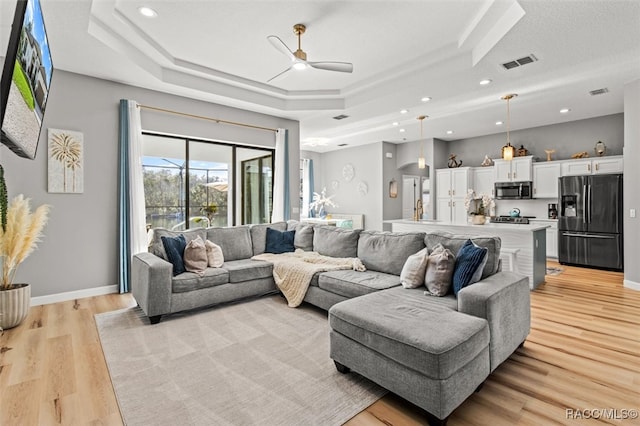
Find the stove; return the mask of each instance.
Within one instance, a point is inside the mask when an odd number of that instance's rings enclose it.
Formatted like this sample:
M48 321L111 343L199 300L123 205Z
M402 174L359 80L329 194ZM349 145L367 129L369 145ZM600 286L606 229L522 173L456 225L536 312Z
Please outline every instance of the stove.
M494 217L491 217L490 222L493 223L519 224L529 224L529 219L533 219L536 217L526 216L519 217L503 216L498 216Z

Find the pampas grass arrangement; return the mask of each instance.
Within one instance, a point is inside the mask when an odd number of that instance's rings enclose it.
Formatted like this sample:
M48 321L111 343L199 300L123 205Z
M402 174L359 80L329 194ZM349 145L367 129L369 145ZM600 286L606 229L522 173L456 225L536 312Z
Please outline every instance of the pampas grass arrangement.
M30 206L30 200L19 194L9 204L6 212L7 218L6 227L0 227L0 255L2 259L2 274L0 284L0 290L6 290L11 289L17 268L37 247L42 235L42 231L48 219L49 205L43 205L39 207L32 214Z

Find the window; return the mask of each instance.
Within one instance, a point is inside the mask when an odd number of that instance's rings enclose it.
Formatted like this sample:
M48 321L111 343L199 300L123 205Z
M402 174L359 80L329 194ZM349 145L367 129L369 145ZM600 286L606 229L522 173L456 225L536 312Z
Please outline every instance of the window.
M272 149L245 148L229 144L144 133L143 138L143 169L147 225L151 227L160 227L176 230L212 226L227 226L237 223L264 223L270 220L272 200ZM234 169L240 172L252 161L261 172L244 180L244 175L235 175ZM245 198L253 202L244 203ZM242 189L234 192L235 187Z

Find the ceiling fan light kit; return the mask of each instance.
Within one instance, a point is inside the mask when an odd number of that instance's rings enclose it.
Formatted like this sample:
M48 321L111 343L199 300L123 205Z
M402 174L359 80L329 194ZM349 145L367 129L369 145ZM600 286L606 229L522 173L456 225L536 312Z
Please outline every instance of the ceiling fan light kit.
M307 68L313 68L323 70L347 73L353 72L353 64L346 62L325 61L317 62L313 62L307 61L307 53L301 49L301 35L305 33L307 27L303 24L294 24L293 31L298 40L298 47L295 52L291 51L283 41L279 37L272 35L267 37L268 41L279 51L289 58L292 63L290 67L271 78L267 81L268 83L292 69L299 70L303 70Z

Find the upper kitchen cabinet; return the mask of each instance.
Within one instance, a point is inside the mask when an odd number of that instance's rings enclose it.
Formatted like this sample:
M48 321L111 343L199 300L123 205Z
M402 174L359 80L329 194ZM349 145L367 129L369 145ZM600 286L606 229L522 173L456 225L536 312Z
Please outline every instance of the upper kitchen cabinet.
M544 162L540 163L536 163L532 165L533 177L533 198L549 198L558 199L558 179L561 174L561 164L557 162Z
M458 197L465 197L467 193L468 189L472 188L472 174L469 167L456 168L440 169L436 170L436 182L437 198Z
M476 194L485 194L494 197L494 172L493 167L475 167L472 172L473 176L473 188Z
M623 173L623 156L609 156L607 157L599 157L591 159L585 159L567 160L562 162L561 176L598 174L602 174Z
M511 160L494 159L494 178L495 182L507 182L532 181L532 156L526 156L524 157L517 157Z

